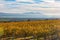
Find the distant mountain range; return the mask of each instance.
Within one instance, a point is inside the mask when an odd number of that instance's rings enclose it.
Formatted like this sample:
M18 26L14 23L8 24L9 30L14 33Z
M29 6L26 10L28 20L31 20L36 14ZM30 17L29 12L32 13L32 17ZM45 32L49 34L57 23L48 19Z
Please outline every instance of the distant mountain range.
M15 13L0 13L0 18L47 18L47 16L42 14L43 13L37 12L28 12L26 13L21 13L23 14Z
M0 13L0 22L3 21L21 21L34 20L42 20L51 19L55 19L57 18L53 16L43 15L42 13L38 12L28 12L26 13L21 13L23 14L15 13Z
M48 18L60 18L60 16L56 16L50 15L51 16L47 15L42 14L44 13L36 12L32 12L20 13L1 13L0 11L0 18L44 18L42 19L46 18L50 19Z

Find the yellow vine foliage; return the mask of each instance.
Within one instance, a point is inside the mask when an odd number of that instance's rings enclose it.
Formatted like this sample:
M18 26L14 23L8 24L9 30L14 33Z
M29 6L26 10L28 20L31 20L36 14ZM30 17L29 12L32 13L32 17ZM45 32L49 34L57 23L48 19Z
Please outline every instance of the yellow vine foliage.
M3 27L3 29L0 29L1 30L5 29L4 30L5 33L2 35L7 35L7 34L11 35L15 34L14 35L18 36L22 36L23 38L24 34L26 36L36 36L40 35L38 36L50 35L54 33L55 31L55 25L57 25L57 23L60 23L56 20L43 20L39 21L30 21L18 22L9 22L3 23L5 22L0 23L0 27ZM60 21L60 20L59 19L59 21Z

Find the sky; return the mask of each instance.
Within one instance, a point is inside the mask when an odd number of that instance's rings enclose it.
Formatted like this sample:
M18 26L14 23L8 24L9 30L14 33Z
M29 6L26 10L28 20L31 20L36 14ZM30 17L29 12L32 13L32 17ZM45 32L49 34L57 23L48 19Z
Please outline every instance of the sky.
M0 12L7 13L12 13L10 14L14 13L17 14L21 14L29 12L42 12L43 15L48 15L50 17L51 16L60 17L60 0L0 0Z

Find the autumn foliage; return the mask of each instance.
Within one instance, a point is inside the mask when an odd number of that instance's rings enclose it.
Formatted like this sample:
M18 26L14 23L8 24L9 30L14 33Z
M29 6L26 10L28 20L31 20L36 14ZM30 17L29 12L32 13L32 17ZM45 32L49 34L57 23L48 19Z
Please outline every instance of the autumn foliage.
M26 37L33 36L34 38L47 36L52 35L54 34L56 30L55 31L56 27L55 29L56 25L56 22L58 21L54 20L55 21L51 20L43 20L39 21L30 21L18 22L7 22L3 23L5 22L0 23L0 28L2 28L4 33L2 36L3 37Z

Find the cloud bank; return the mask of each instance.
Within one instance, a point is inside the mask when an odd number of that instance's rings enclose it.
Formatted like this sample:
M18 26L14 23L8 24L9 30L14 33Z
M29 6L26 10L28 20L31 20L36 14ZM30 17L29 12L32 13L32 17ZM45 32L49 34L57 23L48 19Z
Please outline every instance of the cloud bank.
M43 16L44 15L57 16L59 15L60 17L60 1L59 3L60 0L54 0L56 1L52 0L0 0L0 12L11 13L20 13L20 14L28 12L38 11L42 12Z

